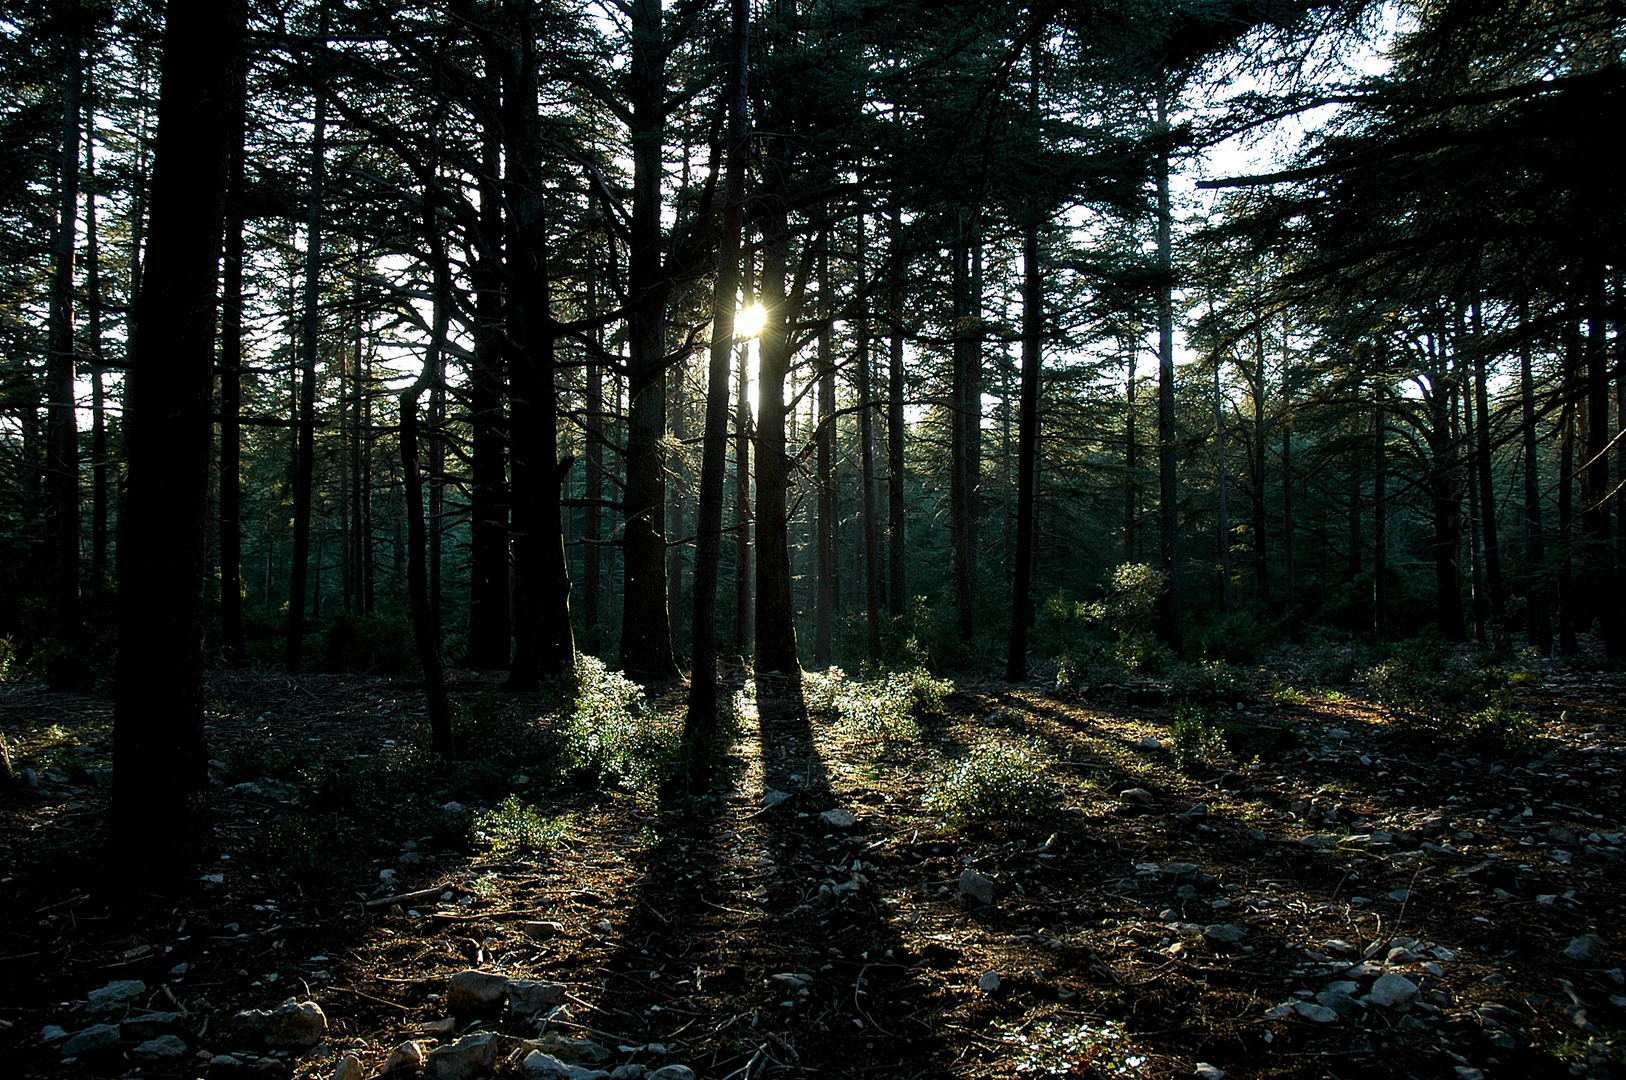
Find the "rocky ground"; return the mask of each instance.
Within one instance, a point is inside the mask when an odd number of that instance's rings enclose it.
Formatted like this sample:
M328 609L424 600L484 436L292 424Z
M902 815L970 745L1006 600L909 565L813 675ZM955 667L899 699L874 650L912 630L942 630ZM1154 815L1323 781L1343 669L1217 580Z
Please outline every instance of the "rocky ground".
M111 711L105 699L0 684L0 724L30 779L0 797L0 1074L47 1077L431 1077L634 1078L1117 1076L1450 1078L1626 1075L1626 980L1621 971L1623 724L1620 675L1553 668L1517 702L1541 722L1533 749L1494 760L1396 738L1391 719L1354 692L1252 695L1227 707L1268 752L1180 768L1168 749L1171 712L1157 691L1112 687L1080 692L964 682L912 741L880 743L855 726L809 711L799 690L766 676L741 692L738 736L713 795L663 809L647 792L518 784L555 830L535 851L426 836L384 838L336 883L289 872L285 822L313 795L296 779L240 776L269 746L373 756L409 738L420 717L410 682L358 677L219 676L210 689L221 857L181 899L133 896L99 864ZM948 829L923 799L945 763L990 740L1028 747L1054 801L1039 820ZM492 689L484 677L458 672L453 693L464 703Z

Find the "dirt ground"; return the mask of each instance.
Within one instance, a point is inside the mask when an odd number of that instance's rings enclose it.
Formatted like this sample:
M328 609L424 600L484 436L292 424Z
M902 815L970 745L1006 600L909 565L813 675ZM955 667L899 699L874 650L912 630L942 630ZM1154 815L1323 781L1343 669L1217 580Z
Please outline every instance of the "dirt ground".
M668 809L625 789L527 791L547 815L566 814L567 836L549 851L515 853L425 841L384 852L339 886L307 886L276 861L265 837L301 794L273 783L215 788L221 856L186 897L164 901L132 894L101 868L112 705L103 699L0 684L0 727L35 780L0 795L0 1074L45 1077L330 1077L339 1053L354 1052L373 1076L401 1041L449 1042L443 1000L449 976L468 968L564 983L569 993L549 1030L606 1051L600 1066L687 1064L703 1080L767 1077L1447 1077L1623 1076L1622 863L1623 676L1554 667L1517 702L1541 722L1534 753L1486 760L1397 742L1383 713L1351 693L1303 694L1291 705L1256 696L1230 709L1260 732L1298 730L1299 745L1264 760L1179 768L1167 748L1171 713L1154 692L964 682L913 742L881 746L841 722L809 713L797 688L767 677L744 687L738 737L712 796ZM374 755L422 721L413 682L386 678L223 674L212 680L209 740L222 769L233 752L304 742L332 751ZM943 763L988 740L1024 740L1042 750L1055 805L1041 820L950 831L922 802ZM228 1020L239 1009L273 1007L289 996L321 1004L328 1037L308 1054L251 1052L236 1044ZM68 1059L43 1030L126 1020L119 1047ZM187 1053L168 1060L137 1057L132 1045L148 1012L160 1013ZM113 1013L90 1013L88 994L117 980L140 980L142 990ZM492 689L493 679L457 671L453 695L465 703ZM536 1023L499 1015L476 1029L535 1039Z

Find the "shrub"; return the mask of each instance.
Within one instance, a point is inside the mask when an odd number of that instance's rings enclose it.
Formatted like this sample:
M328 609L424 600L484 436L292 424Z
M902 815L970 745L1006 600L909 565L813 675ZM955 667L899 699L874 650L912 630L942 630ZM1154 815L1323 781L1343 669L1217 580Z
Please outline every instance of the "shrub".
M1180 664L1171 668L1168 676L1171 692L1178 698L1199 702L1227 701L1232 702L1252 697L1252 674L1220 660L1211 660L1192 664Z
M1031 819L1044 813L1052 800L1053 790L1044 777L1046 762L1041 752L1030 743L984 745L973 750L939 776L930 787L925 799L926 809L942 816L946 823L956 828L975 822Z
M577 655L577 692L566 728L564 739L567 757L578 776L593 782L611 780L651 794L674 770L681 756L682 726L674 716L661 714L649 705L639 685L594 657Z
M1169 747L1180 767L1187 768L1197 764L1211 764L1225 757L1227 749L1223 730L1200 710L1187 705L1176 709L1175 718L1169 730Z
M494 810L475 813L472 832L476 838L489 844L498 852L547 850L557 846L569 836L569 816L544 818L534 805L524 804L512 793Z
M1119 566L1115 571L1106 598L1098 602L1077 604L1074 611L1076 617L1103 627L1113 636L1112 655L1117 662L1132 671L1152 675L1159 674L1174 654L1152 633L1153 618L1158 600L1165 586L1165 575L1148 565L1131 563Z
M827 672L804 676L804 698L810 711L838 714L842 720L868 737L884 742L911 741L919 736L918 718L943 711L945 697L955 689L952 681L935 678L921 668L889 674L869 681L847 680L839 668L832 668Z
M1534 718L1512 706L1514 686L1529 684L1522 671L1510 674L1494 662L1472 669L1426 643L1413 643L1369 671L1367 681L1372 695L1398 724L1400 736L1427 744L1446 745L1489 754L1515 753L1528 750L1535 741L1538 726Z

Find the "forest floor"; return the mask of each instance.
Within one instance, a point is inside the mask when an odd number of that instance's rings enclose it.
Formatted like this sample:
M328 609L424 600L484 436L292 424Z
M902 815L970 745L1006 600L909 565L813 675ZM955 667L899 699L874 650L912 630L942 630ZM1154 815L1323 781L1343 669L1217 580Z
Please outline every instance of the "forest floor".
M209 686L220 856L189 895L163 902L130 894L101 864L112 706L105 699L0 683L0 726L38 782L0 796L0 1074L47 1077L329 1077L348 1051L374 1076L405 1040L426 1051L469 1033L446 1022L448 977L469 968L563 984L563 1006L546 1025L501 1012L471 1028L500 1033L498 1075L518 1075L518 1041L623 1077L681 1062L704 1080L798 1077L1511 1077L1624 1075L1622 819L1626 737L1622 674L1552 665L1516 701L1540 723L1533 750L1496 760L1407 742L1358 691L1256 695L1225 707L1277 755L1179 767L1169 750L1171 711L1155 691L1117 687L1081 692L963 680L912 742L878 743L850 725L808 712L800 690L768 676L746 685L722 779L711 796L670 808L624 787L529 789L550 835L537 849L380 837L367 860L321 887L290 872L288 829L304 798L297 771L243 781L259 761L385 754L423 721L412 681L373 677L218 674ZM1043 756L1052 809L1035 821L948 829L922 800L944 765L989 740L1019 742ZM327 1037L306 1052L251 1047L230 1020L239 1009L275 1007L288 996L321 1004ZM97 1023L122 1024L101 1048L64 1056L65 1039ZM494 679L453 672L457 701L488 700Z

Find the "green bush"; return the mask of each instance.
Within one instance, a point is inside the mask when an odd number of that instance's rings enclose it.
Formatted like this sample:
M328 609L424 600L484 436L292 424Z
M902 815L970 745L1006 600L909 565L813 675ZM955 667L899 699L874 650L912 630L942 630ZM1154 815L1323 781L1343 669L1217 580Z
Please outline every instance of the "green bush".
M833 713L866 736L884 742L907 742L919 737L918 718L943 711L946 696L954 690L953 681L935 678L921 668L888 674L872 680L848 680L841 669L833 667L826 672L805 674L803 681L804 700L810 712Z
M496 809L474 814L473 833L476 838L490 844L496 852L548 850L555 847L569 837L569 817L564 815L548 818L543 817L535 806L523 803L515 795L509 795Z
M1252 697L1253 690L1253 673L1219 660L1210 660L1192 664L1179 664L1171 666L1167 676L1171 692L1175 697L1196 702L1232 702Z
M1203 711L1188 704L1175 710L1175 717L1169 729L1169 748L1180 768L1188 768L1198 764L1212 764L1224 758L1227 752L1224 732L1220 725L1212 721Z
M924 804L928 810L941 816L948 825L957 828L976 822L1015 821L1035 818L1045 813L1053 800L1054 790L1045 777L1047 763L1042 753L1031 743L989 744L974 749L939 775L928 789Z
M1509 754L1528 751L1535 742L1538 726L1533 717L1512 707L1513 688L1530 683L1528 673L1517 671L1510 674L1499 664L1489 662L1473 668L1430 641L1405 644L1392 658L1372 668L1367 675L1368 691L1397 724L1399 736L1413 741L1490 754Z
M647 701L640 686L619 672L612 671L598 658L577 654L577 692L564 735L565 754L577 776L589 782L615 781L651 795L672 774L681 758L682 724L674 715L658 713Z
M1123 564L1116 569L1106 597L1100 601L1072 605L1072 617L1106 632L1112 640L1107 651L1115 662L1130 671L1150 675L1158 675L1173 658L1173 653L1153 633L1152 627L1158 599L1164 589L1166 578L1161 572L1145 564ZM1092 651L1082 646L1068 650L1058 661L1058 681L1066 686L1083 668ZM1051 601L1050 610L1053 616L1065 615L1065 601Z

